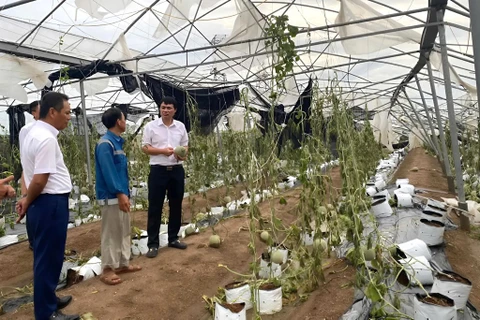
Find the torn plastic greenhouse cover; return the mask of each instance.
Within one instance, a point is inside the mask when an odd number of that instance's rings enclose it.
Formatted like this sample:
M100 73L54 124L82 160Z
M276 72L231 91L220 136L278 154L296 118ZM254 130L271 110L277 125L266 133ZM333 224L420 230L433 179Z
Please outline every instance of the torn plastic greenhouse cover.
M376 221L378 230L380 231L385 245L398 244L406 242L417 238L418 224L422 214L423 205L417 200L414 208L397 208L396 214L385 218L377 218ZM394 281L394 276L384 280L387 287L391 287L390 293L396 292L400 292L399 297L401 302L399 310L409 316L414 317L414 300L417 293L425 293L421 288L412 286L406 287L399 283ZM364 294L362 290L356 289L354 301L351 307L340 319L343 320L354 320L369 319L372 306L371 302ZM441 245L429 247L431 254L431 260L430 264L435 271L452 270L445 253L444 247ZM457 320L480 320L480 315L475 307L469 301L465 309L457 312ZM354 245L351 243L344 243L336 249L337 257L345 257L347 251ZM373 234L374 227L369 219L365 217L362 221L364 225L364 235ZM446 230L452 230L458 227L447 219L445 226ZM424 287L429 293L433 285L428 285ZM395 190L395 186L390 186L389 191L391 194ZM385 295L387 299L391 297Z

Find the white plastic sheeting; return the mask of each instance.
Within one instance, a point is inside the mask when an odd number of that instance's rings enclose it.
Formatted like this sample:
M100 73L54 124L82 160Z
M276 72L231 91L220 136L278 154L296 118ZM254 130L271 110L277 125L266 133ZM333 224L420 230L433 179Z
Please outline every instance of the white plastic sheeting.
M104 18L107 14L112 13L116 13L125 9L133 0L113 0L115 1L109 0L75 0L75 4L78 9L82 9L86 12L92 17L100 20Z
M345 50L348 54L357 55L371 53L396 45L410 41L420 43L421 39L421 34L412 30L406 30L386 34L347 40L342 40L342 44ZM336 24L346 23L363 19L380 17L385 15L374 9L365 2L360 0L342 0L341 3L340 11L335 21ZM392 29L406 27L392 18L384 19L337 27L338 33L341 38Z
M28 80L32 80L36 88L39 89L43 88L48 81L47 75L42 68L42 64L36 61L17 57L10 55L0 55L0 94L17 100L27 104L28 100L27 93L23 86L18 83Z
M392 151L394 150L392 145L393 139L393 133L391 120L389 116L389 110L384 111L376 113L372 121L372 127L373 131L376 141L380 143L384 146L389 150Z

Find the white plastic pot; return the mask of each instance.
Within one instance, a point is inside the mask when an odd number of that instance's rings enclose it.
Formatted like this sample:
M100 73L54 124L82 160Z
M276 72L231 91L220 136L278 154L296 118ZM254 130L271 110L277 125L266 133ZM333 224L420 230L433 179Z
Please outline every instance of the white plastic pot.
M253 306L251 299L251 289L249 283L244 283L243 285L236 287L236 285L240 283L232 283L225 286L225 294L227 303L245 303L245 310L250 310Z
M272 314L276 313L282 310L283 303L282 302L282 287L270 289L260 289L260 288L255 291L255 300L257 303L257 308L261 315Z
M142 229L142 233L140 235L140 239L134 238L136 239L132 239L131 251L134 256L143 255L145 255L148 251L148 235L147 231L143 230Z
M386 184L384 180L382 179L383 180L378 180L375 182L375 186L377 190L381 190L385 188L386 186Z
M431 289L431 293L439 293L448 297L454 300L456 309L464 309L466 306L472 287L472 283L467 279L454 272L450 271L442 271L443 274L437 274L433 285ZM457 281L449 277L450 276L457 277L461 278L464 282Z
M267 261L262 258L260 262L260 264L259 277L265 279L276 277L280 276L282 272L281 266L282 265Z
M386 197L387 201L391 199L391 196L388 190L383 190L375 194L375 196L380 196L384 195Z
M392 215L393 211L385 197L384 199L380 199L373 202L370 211L371 209L372 214L377 217L388 217Z
M426 206L429 207L433 207L431 208L438 209L444 211L447 209L445 203L436 200L430 199L428 199L427 202Z
M164 247L168 245L168 233L160 233L159 236L159 247Z
M399 260L399 263L403 265L404 268L410 283L413 285L419 285L417 284L428 285L433 284L434 281L433 274L430 264L426 257L422 256L417 257L411 257L404 259Z
M412 240L407 242L401 243L397 245L399 250L400 250L404 253L406 257L413 257L424 256L428 260L430 261L432 259L431 252L426 243L423 241L419 239L414 239Z
M441 211L425 210L423 210L421 215L421 219L424 219L433 221L437 221L443 223L445 222L445 219L444 214L441 213Z
M305 246L309 246L313 245L314 239L314 234L313 230L310 234L306 233L302 233L302 241Z
M372 186L370 186L366 188L366 191L367 195L372 196L376 194L377 192L377 191L376 187Z
M413 199L411 195L412 194L400 192L400 189L398 189L394 191L394 196L397 202L397 205L399 208L404 207L413 207Z
M437 304L423 302L419 300L426 297L426 295L416 294L414 301L414 320L457 320L457 312L455 308L453 300L445 296L438 293L431 293L430 296L443 299L450 305L446 306L442 306Z
M422 240L429 246L434 246L443 243L443 237L445 229L445 225L443 223L436 221L432 221L421 218L418 230L418 236L417 234L418 239Z
M407 178L405 179L398 179L396 180L396 184L397 188L401 186L399 185L405 184L409 184L409 179Z
M413 185L409 184L401 184L399 187L400 192L409 194L413 196L415 193L415 187Z
M236 312L237 311L233 311L226 307L227 305L223 305L216 302L215 305L215 315L214 319L217 320L246 320L246 312L245 303L240 303L232 304L233 307L237 307L240 311Z

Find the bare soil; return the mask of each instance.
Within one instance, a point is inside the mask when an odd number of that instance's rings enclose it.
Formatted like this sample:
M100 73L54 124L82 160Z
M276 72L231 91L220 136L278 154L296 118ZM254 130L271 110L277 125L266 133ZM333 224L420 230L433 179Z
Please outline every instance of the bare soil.
M446 246L445 248L448 260L452 267L453 271L468 279L472 284L472 290L470 294L469 300L476 308L480 308L480 274L478 271L480 264L480 232L476 229L472 228L470 233L459 229L455 230L446 231L444 237ZM423 149L417 148L410 151L396 172L392 180L394 181L398 178L408 178L411 184L418 188L423 188L436 191L421 194L422 197L428 197L442 202L441 198L454 198L457 196L448 192L448 185L446 177L443 175L441 167L437 159L425 153ZM460 225L460 221L456 214L451 214L450 217L456 225ZM414 165L420 169L416 172L409 171Z
M143 256L134 258L133 263L141 265L143 269L139 273L122 274L123 283L115 286L106 286L97 277L80 283L58 292L59 296L72 295L74 300L64 311L68 314L75 313L84 314L90 312L96 319L193 319L211 319L201 296L214 296L220 287L240 279L220 265L224 265L236 272L247 274L252 257L247 246L250 241L247 214L243 213L225 220L215 226L215 231L222 239L222 245L219 249L208 248L208 239L214 230L208 229L198 234L187 237L184 241L188 244L188 248L182 251L171 248L161 248L157 257L151 260ZM292 301L284 301L284 307L281 312L271 316L262 316L262 319L288 320L293 319L338 319L350 306L353 301L353 286L355 270L344 261L331 258L324 269L325 283L312 293L306 302ZM0 251L0 287L3 293L11 292L14 288L32 284L32 254L26 242L12 246ZM100 248L100 222L92 222L68 231L67 248L88 257ZM273 207L286 226L294 223L297 218L295 211L302 191L300 187L281 194L287 203L280 204L279 198L259 204L260 212L267 217ZM184 220L189 221L191 216L206 207L217 205L225 195L226 189L221 188L207 191L206 198L197 195L195 204L191 208L188 200L184 200ZM2 315L0 319L14 319L22 320L33 319L33 304L22 306L15 314ZM147 216L145 212L134 212L132 216L134 225L142 229L146 229ZM333 185L338 188L340 184L340 176L338 168L331 171ZM241 186L232 190L232 197L239 198ZM259 251L265 249L265 245L258 240L256 244Z
M420 299L420 301L426 303L430 304L434 304L440 306L448 307L452 307L454 304L453 300L449 300L437 295L437 294L432 293L430 296L426 296Z

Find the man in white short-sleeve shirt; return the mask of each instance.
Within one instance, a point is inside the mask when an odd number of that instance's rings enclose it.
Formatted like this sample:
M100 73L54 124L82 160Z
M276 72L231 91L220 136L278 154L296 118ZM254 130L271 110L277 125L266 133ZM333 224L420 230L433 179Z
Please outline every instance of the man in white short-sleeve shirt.
M185 126L182 122L175 120L174 116L177 109L176 100L172 97L164 97L159 105L160 117L146 125L143 132L142 150L150 156L150 172L148 180L148 198L149 202L147 227L148 237L148 244L149 250L145 256L152 258L156 257L158 253L159 243L159 231L161 222L162 210L166 194L168 196L170 212L168 224L168 246L179 249L186 249L187 245L179 240L177 235L181 226L182 207L185 185L185 173L182 163L186 159L186 155L183 157L174 153L175 147L184 147L187 152L188 148L188 135Z
M49 92L42 97L39 120L33 125L23 141L20 154L26 190L26 194L17 204L17 210L21 219L24 215L28 215L27 222L29 233L32 237L34 257L34 310L36 319L79 319L79 315L64 315L59 310L67 306L72 299L71 295L59 299L56 295L56 289L63 264L69 214L68 201L72 186L69 172L65 165L60 147L57 140L59 132L67 127L70 119L70 106L67 95L56 92Z

